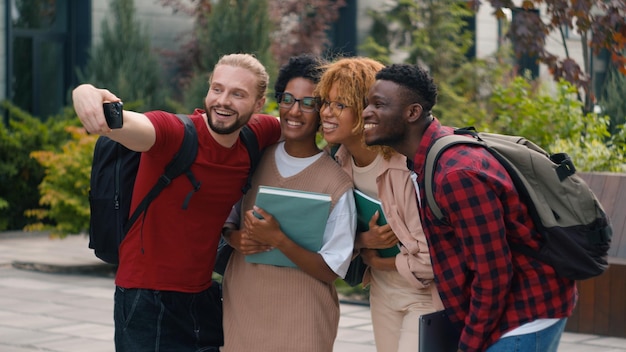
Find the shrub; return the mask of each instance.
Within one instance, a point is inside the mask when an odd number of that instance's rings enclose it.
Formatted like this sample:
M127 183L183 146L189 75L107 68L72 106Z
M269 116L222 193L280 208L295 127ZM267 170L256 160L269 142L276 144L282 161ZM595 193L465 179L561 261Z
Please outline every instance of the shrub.
M497 86L490 100L492 118L482 122L478 129L495 132L522 136L534 142L550 153L563 152L568 153L580 171L622 171L626 161L623 138L619 134L611 136L609 132L610 120L609 116L600 116L594 113L583 113L583 103L577 98L577 89L570 83L564 80L558 81L554 90L549 90L541 86L533 86L530 80L517 76L510 83Z
M62 146L60 151L35 151L30 155L35 159L45 168L45 175L39 187L41 198L39 203L43 208L29 209L26 214L37 219L37 222L27 226L26 230L51 230L51 234L62 237L71 234L86 232L89 226L90 211L88 197L91 168L95 143L98 137L97 135L88 135L83 128L75 127L68 127L67 131L71 134L72 138Z
M50 117L44 122L34 117L7 101L1 101L0 106L8 115L8 126L0 122L0 231L21 229L32 221L25 216L24 212L38 205L39 197L38 187L44 176L44 168L34 159L30 157L31 152L38 150L52 150L69 139L70 135L64 128L78 123L72 110L67 108L59 115Z

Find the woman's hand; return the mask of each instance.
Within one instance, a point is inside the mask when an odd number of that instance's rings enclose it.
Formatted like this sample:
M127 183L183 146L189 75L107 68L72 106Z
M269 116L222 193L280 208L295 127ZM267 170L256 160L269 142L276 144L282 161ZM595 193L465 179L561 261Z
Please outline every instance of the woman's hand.
M357 234L355 245L358 249L364 248L381 249L389 248L397 244L399 241L395 234L391 229L390 225L386 224L378 227L377 222L380 215L378 211L374 213L369 222L369 230Z
M252 210L246 211L244 219L244 226L247 238L262 244L268 245L275 248L280 246L281 242L285 239L286 235L281 231L279 223L273 216L255 205Z
M258 253L268 251L272 249L272 247L251 239L245 230L232 229L224 232L224 237L228 243L230 245L242 254L246 255Z

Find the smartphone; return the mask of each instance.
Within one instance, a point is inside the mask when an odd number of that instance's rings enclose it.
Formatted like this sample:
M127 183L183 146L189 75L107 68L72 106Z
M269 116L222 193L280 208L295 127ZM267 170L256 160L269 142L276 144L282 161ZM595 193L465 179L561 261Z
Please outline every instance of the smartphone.
M117 129L122 128L123 124L123 102L112 102L110 103L104 103L103 108L106 121L109 128L113 129Z

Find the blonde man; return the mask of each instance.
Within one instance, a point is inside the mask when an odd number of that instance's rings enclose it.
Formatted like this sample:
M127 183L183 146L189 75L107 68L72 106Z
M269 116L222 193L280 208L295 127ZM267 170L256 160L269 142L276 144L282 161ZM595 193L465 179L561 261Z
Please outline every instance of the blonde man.
M280 136L280 126L275 117L257 114L264 105L268 76L262 64L252 56L243 53L223 56L214 68L205 100L205 110L197 109L190 115L198 134L199 152L190 170L202 185L191 198L185 211L181 206L192 186L186 177L175 178L152 203L147 210L130 229L119 249L119 267L117 271L114 314L116 351L216 351L223 341L222 330L221 299L218 286L211 281L213 265L222 226L232 206L242 195L241 190L247 179L250 166L247 150L239 138L239 131L248 123L256 135L261 149L276 142ZM83 125L90 133L103 134L133 150L143 152L133 193L131 212L150 189L180 146L183 136L183 126L172 113L157 111L142 113L123 110L123 128L112 129L107 126L102 107L103 102L117 102L121 99L105 89L98 89L91 85L81 85L73 91L74 108Z

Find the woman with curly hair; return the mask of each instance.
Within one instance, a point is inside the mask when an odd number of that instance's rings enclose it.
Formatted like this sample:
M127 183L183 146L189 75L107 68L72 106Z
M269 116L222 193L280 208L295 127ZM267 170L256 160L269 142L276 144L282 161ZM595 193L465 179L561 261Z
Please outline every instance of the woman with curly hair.
M369 147L363 142L364 121L362 115L368 91L375 81L375 74L385 66L367 57L341 58L325 66L325 70L316 89L316 95L320 97L320 113L324 138L330 145L340 145L335 154L336 160L353 181L355 188L369 196L381 201L387 224L380 226L376 224L380 214L374 214L369 222L368 229L356 233L355 249L368 267L363 277L363 286L370 285L370 305L376 346L378 351L415 351L418 346L418 332L419 316L442 308L433 280L433 273L428 250L418 211L415 188L404 156L387 147Z

